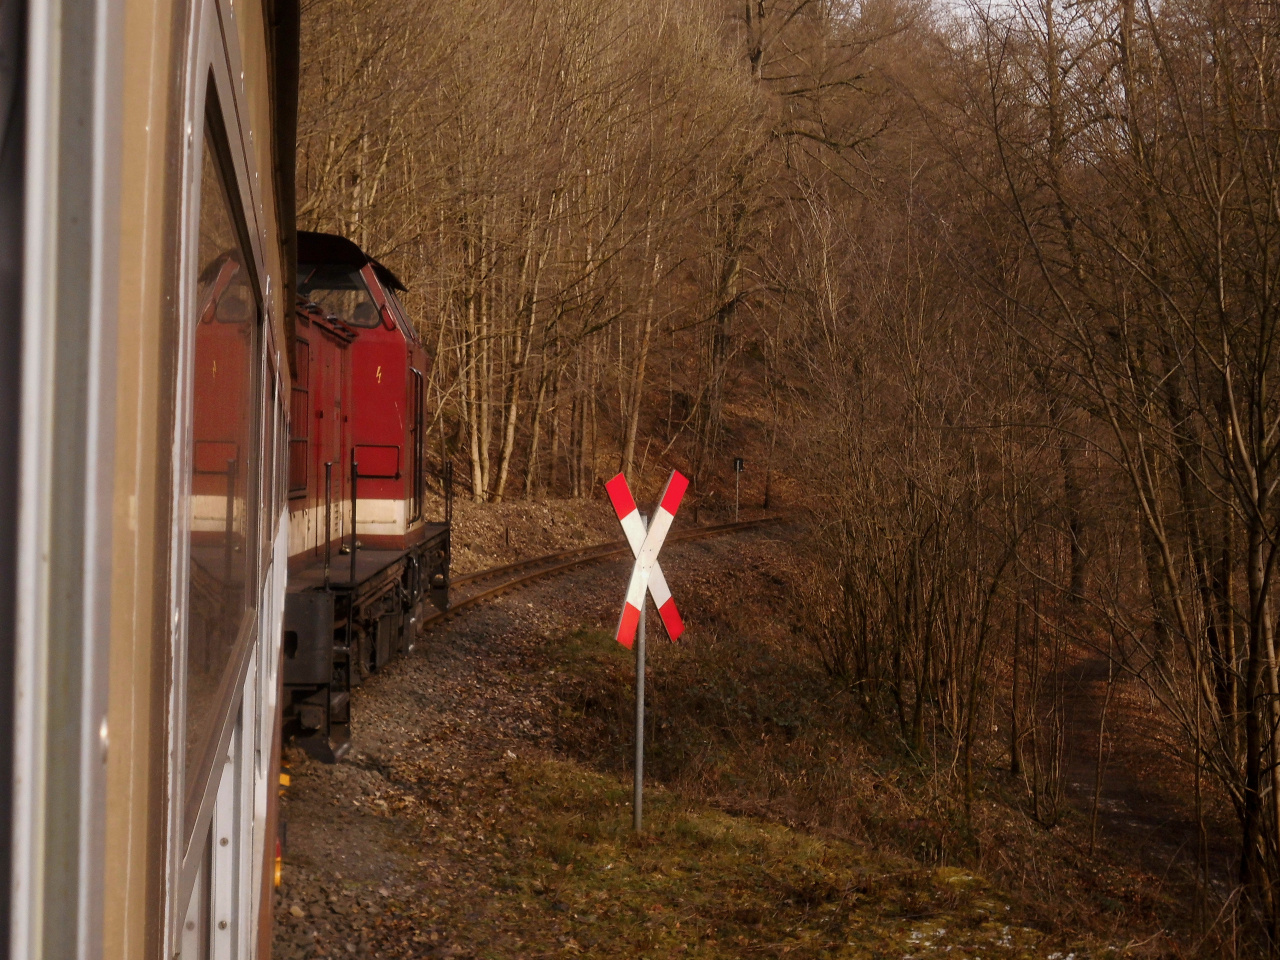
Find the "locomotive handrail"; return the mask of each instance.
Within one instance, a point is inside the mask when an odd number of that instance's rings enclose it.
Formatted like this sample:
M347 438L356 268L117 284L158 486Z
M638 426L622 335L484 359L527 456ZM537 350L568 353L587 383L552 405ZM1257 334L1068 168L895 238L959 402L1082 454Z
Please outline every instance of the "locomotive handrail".
M326 520L325 543L324 576L324 586L327 591L329 587L330 579L331 546L332 538L332 473L333 461L325 461L325 512Z
M388 450L395 452L395 467L394 472L376 471L360 474L364 479L388 479L397 480L401 478L400 459L401 447L397 444L388 444L358 443L353 445L353 451L360 450L368 452L371 457L373 451Z
M357 577L357 565L358 535L357 518L358 488L359 470L355 447L354 444L351 451L351 509L352 529L350 555L350 581L354 590Z

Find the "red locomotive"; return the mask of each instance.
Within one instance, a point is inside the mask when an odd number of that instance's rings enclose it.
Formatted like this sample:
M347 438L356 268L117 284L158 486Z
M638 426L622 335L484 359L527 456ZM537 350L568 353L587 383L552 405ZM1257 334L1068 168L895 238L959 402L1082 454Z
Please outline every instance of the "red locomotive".
M409 647L425 601L443 610L448 601L449 531L447 506L445 522L426 521L425 393L430 362L395 293L405 289L393 273L343 237L302 231L298 235L298 293L288 478L290 502L289 577L284 636L284 730L320 759L333 760L347 750L350 729L349 690Z

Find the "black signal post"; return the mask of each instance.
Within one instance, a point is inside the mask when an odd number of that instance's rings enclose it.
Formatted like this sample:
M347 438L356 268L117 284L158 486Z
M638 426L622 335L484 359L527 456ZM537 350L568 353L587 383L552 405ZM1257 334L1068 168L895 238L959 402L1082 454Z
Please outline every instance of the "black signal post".
M735 475L735 506L734 519L736 523L739 518L740 477L744 470L744 459L739 457L734 459L733 464L733 468Z

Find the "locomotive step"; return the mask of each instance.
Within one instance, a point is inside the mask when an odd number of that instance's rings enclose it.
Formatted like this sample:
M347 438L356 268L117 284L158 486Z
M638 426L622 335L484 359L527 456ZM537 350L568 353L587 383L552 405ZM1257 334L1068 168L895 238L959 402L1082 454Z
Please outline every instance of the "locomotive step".
M331 695L329 708L331 723L349 723L349 710L350 694L344 690Z

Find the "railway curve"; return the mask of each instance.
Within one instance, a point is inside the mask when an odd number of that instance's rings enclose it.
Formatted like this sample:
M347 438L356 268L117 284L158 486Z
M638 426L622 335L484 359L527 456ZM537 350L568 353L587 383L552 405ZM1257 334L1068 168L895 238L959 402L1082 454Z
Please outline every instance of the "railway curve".
M630 549L624 539L574 548L451 578L451 587L503 578L495 585L483 588L450 605L447 610L425 618L420 625L419 632L424 632L458 615L469 608L531 582L584 565L628 554ZM793 518L787 516L776 516L721 524L673 532L667 539L666 544L686 542L783 523Z

